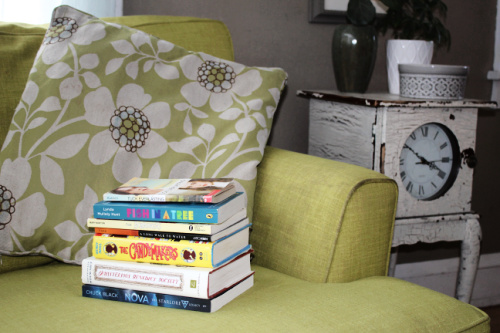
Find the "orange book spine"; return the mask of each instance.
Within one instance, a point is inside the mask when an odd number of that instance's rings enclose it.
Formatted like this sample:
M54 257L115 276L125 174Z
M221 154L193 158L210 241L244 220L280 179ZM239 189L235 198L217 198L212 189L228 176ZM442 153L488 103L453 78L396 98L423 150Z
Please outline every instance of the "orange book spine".
M95 228L95 233L98 234L109 234L118 235L135 236L139 236L139 231L137 230L124 229L108 228Z

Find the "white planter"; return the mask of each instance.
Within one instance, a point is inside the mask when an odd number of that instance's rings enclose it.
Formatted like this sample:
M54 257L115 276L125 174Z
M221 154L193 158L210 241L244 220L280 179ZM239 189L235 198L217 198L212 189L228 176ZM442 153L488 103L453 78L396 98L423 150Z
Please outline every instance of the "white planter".
M387 65L388 79L389 93L394 94L400 94L399 83L399 73L398 66L400 63L405 64L430 64L433 56L433 41L411 40L398 40L395 39L387 41Z

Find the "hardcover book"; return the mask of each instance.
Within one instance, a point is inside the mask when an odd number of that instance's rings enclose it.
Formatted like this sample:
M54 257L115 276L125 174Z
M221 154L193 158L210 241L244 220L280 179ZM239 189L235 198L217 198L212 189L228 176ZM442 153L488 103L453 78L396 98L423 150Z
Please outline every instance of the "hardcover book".
M99 259L92 257L84 259L82 263L82 283L127 289L132 289L149 292L155 292L174 295L208 299L214 297L252 274L250 263L250 250L218 268L207 268L167 265L163 265Z
M87 226L93 228L104 228L123 229L138 230L173 233L194 233L208 235L213 235L227 229L235 224L240 222L244 219L246 219L247 213L245 208L234 215L222 223L214 224L191 223L161 222L136 221L126 220L113 220L93 218L87 218ZM242 223L245 225L248 223Z
M219 223L223 222L246 207L245 198L242 192L240 192L218 203L182 203L170 202L166 203L154 202L132 202L102 201L98 202L93 205L93 218L144 221L180 222L195 223Z
M242 253L250 249L249 240L249 225L234 233L214 242L193 241L129 236L104 235L98 234L94 235L92 253L94 257L104 259L154 263L160 264L177 265L200 267L217 267L231 260Z
M106 201L143 201L166 202L194 202L217 203L227 198L236 193L232 178L214 178L192 179L159 179L141 178L135 177L117 188L104 194L103 199Z
M82 296L91 298L141 304L162 307L189 310L203 312L214 312L218 310L252 287L254 283L254 277L253 274L218 296L210 299L205 299L188 297L134 290L85 284L82 287Z
M214 234L208 234L185 232L186 233L173 232L153 231L138 229L123 229L99 227L94 228L95 233L100 234L106 234L130 236L136 236L154 238L164 238L178 240L188 240L199 241L214 242L235 232L246 226L250 226L248 218L245 218ZM116 220L112 220L110 221L116 222ZM154 221L149 223L155 223Z

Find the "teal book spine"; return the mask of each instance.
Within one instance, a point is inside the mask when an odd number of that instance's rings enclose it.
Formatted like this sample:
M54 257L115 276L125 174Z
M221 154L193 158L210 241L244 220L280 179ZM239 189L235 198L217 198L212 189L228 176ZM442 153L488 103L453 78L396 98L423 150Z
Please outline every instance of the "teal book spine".
M244 199L242 193L238 193L233 196L217 204L197 203L168 203L134 202L101 201L93 205L93 210L94 218L104 219L143 221L168 222L200 223L211 224L219 223L224 221L232 215L245 207Z

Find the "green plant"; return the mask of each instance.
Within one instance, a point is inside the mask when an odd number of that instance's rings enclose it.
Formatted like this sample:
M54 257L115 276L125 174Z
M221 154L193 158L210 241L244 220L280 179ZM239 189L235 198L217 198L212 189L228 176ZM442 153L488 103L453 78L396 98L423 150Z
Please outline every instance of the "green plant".
M384 35L390 28L392 31L392 36L396 39L412 39L433 41L436 48L446 46L449 50L451 43L451 36L449 30L445 27L440 18L445 19L447 12L447 6L443 1L439 0L378 0L388 8L385 16L379 18L376 23L378 31Z
M347 17L349 22L355 25L366 25L370 24L375 21L376 13L375 8L371 1L372 0L351 0L348 2L347 13Z

